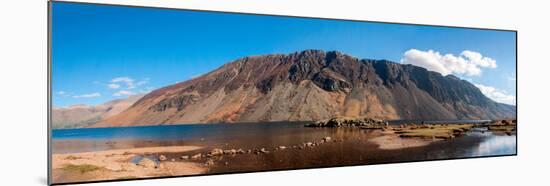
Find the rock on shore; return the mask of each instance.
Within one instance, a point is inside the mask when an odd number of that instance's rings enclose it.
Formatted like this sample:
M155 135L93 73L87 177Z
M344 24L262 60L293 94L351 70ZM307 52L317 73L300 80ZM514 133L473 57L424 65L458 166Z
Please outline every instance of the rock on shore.
M505 120L494 120L489 123L486 124L488 130L495 132L503 132L507 135L512 135L513 132L517 131L517 120L515 119L507 119Z
M148 158L143 158L135 165L141 166L145 168L157 168L158 166L156 162Z
M388 126L389 124L387 121L370 118L356 118L340 117L337 117L326 120L323 120L310 123L305 125L305 127L327 127L331 128L340 127L363 127L382 128Z

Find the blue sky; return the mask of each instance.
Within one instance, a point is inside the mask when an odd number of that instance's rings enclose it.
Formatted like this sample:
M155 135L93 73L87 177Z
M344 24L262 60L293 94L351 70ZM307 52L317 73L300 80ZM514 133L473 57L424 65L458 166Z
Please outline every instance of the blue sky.
M397 62L430 65L437 63L447 64L444 68L449 72L482 87L484 93L494 99L509 99L515 96L515 32L439 27L343 21L220 13L144 8L137 8L54 2L52 13L52 62L53 100L54 106L61 107L77 104L96 104L138 93L142 93L194 77L217 68L223 64L244 56L278 53L289 53L306 49L337 50L359 58L386 59ZM461 54L465 51L471 51L485 57L475 60ZM462 63L469 64L469 72L456 65ZM475 74L470 73L472 68L481 71ZM492 61L497 65L486 65Z

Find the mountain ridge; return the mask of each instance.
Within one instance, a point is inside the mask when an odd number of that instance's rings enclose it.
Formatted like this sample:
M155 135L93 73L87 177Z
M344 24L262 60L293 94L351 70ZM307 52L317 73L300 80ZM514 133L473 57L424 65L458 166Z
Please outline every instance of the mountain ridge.
M305 50L288 54L274 54L244 57L225 64L218 68L202 76L155 90L144 96L126 110L117 115L98 122L94 127L173 124L223 122L223 123L259 121L316 120L337 116L365 116L383 119L419 119L423 120L454 119L496 119L510 117L515 117L516 108L510 105L494 102L482 94L480 90L471 83L452 75L445 76L410 64L401 64L385 60L360 59L337 51Z
M121 112L125 110L133 104L144 95L140 94L138 95L133 95L126 98L112 100L101 104L95 105L78 104L65 107L58 107L52 109L52 127L56 129L61 128L78 128L87 127L95 124L103 119L116 115Z

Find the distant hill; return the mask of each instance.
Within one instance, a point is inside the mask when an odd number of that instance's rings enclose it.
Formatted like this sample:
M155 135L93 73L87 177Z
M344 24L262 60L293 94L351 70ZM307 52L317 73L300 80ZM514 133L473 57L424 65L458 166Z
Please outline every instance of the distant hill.
M483 95L479 89L471 83L451 75L444 76L417 66L400 64L385 60L359 59L336 51L326 52L318 50L306 50L286 55L278 54L248 57L238 59L202 76L186 81L152 91L126 110L112 117L103 119L93 127L175 124L224 122L244 122L294 120L318 120L337 116L368 117L387 119L453 120L458 119L494 119L515 117L516 107L496 102Z
M87 105L74 105L64 108L53 108L52 113L52 128L77 128L86 127L94 124L101 120L115 115L123 111L128 108L144 95L135 95L129 97L125 99L120 99L114 100L98 105L93 106Z

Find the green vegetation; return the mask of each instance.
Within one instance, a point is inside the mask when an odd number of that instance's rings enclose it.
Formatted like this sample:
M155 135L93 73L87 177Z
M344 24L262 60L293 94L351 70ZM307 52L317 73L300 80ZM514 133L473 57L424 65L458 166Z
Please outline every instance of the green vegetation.
M64 159L69 160L74 160L81 159L81 158L76 156L70 155L68 156Z
M400 137L410 137L429 138L450 139L459 136L474 126L471 124L446 124L444 125L429 125L415 126L417 125L410 126L406 126L402 128L398 128L394 130L396 134L400 134Z
M493 126L488 126L488 129L492 131L503 131L510 132L516 130L516 126L512 125L491 125Z
M70 164L68 164L62 168L64 171L76 173L84 174L84 173L96 171L102 169L102 167L97 166L88 164L76 165Z
M512 135L513 131L516 131L516 125L489 125L487 129L496 133L505 133L507 135Z
M517 129L517 120L513 119L509 119L505 120L497 120L493 121L487 125L488 130L491 131L498 133L502 133L503 132L508 135L511 135L513 131L516 131Z

